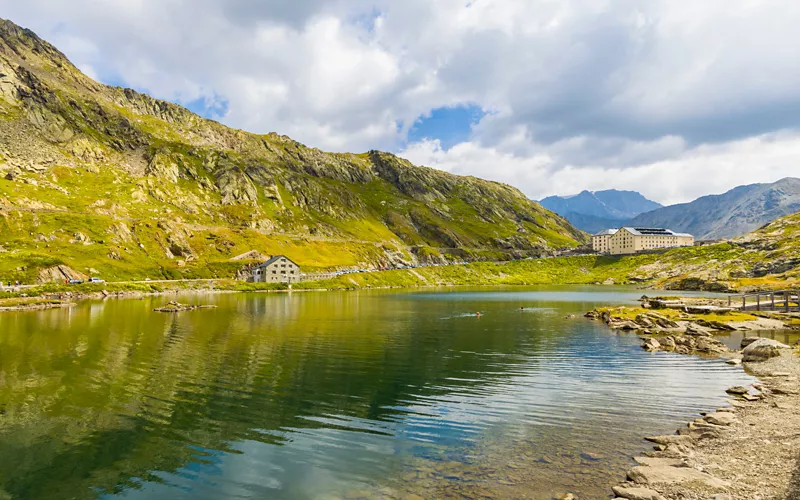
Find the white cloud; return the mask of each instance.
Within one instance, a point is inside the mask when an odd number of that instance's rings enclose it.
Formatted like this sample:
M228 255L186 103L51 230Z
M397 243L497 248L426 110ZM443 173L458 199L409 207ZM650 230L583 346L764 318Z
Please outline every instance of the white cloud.
M685 202L704 195L724 192L738 185L775 181L785 177L798 176L797 160L800 156L800 132L784 131L718 144L705 144L693 147L686 147L666 160L645 162L633 167L608 167L590 164L574 165L561 165L544 145L538 155L516 156L494 147L482 147L470 142L459 144L448 150L441 149L437 140L411 144L401 155L416 163L441 169L463 175L473 175L496 180L520 187L530 198L539 199L552 194L574 194L584 189L599 190L611 188L637 190L651 199L666 204ZM660 148L658 144L631 143L625 147L630 150Z
M332 150L405 149L404 155L439 167L510 182L533 196L607 187L638 189L662 201L683 200L744 182L774 180L776 173L797 175L790 154L780 153L782 147L792 148L800 125L800 76L796 47L800 46L800 3L781 0L709 1L641 0L474 0L260 0L142 0L119 2L104 0L0 0L0 12L55 43L81 68L103 80L147 90L159 97L184 102L202 101L213 110L226 103L221 122L257 132L277 131L310 145ZM470 141L443 152L433 141L403 146L410 124L433 109L469 103L490 112L474 129ZM701 187L686 180L708 170ZM720 164L730 165L739 175L722 175Z

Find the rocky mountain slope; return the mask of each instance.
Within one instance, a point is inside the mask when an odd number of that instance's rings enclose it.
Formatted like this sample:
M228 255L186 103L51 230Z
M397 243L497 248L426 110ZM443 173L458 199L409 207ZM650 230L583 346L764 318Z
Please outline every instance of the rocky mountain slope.
M702 197L690 203L674 205L658 209L638 216L631 221L629 225L648 227L665 227L682 232L689 232L699 239L719 239L736 237L754 230L776 219L800 210L800 178L786 178L771 184L756 184L737 187L723 194Z
M647 199L639 193L634 191L622 191L610 190L592 192L584 191L577 195L565 197L555 196L547 197L540 202L544 207L567 218L570 222L578 228L591 233L597 232L603 229L621 226L627 221L643 213L660 208L662 205Z
M0 19L0 279L61 279L57 265L111 278L232 276L244 263L233 258L251 251L267 254L286 253L307 270L345 266L380 267L419 261L501 259L544 254L585 241L586 235L510 186L415 166L389 153L329 154L275 134L259 135L231 129L200 117L179 106L126 89L101 85L81 73L62 53L30 31Z

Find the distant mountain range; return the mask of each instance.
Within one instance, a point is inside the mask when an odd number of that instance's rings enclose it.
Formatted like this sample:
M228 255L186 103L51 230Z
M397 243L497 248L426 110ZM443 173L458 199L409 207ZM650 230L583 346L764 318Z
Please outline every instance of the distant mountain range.
M628 223L633 226L666 227L674 230L694 234L697 239L722 239L735 237L755 230L766 224L784 216L800 211L800 178L785 178L770 184L755 184L737 187L721 195L704 196L692 202L670 206L639 215Z
M755 230L781 217L800 211L800 178L785 178L770 184L755 184L737 187L723 194L705 196L691 202L664 207L647 199L637 192L612 190L595 192L586 191L574 196L564 197L552 196L544 199L540 202L544 207L565 217L577 228L592 233L605 229L624 226L647 227L664 227L680 232L687 232L702 240L733 238Z
M638 192L614 190L595 191L584 191L576 195L563 197L559 196L550 196L540 201L542 206L565 217L577 228L587 232L594 233L606 228L619 227L640 214L661 208L660 204L646 198Z

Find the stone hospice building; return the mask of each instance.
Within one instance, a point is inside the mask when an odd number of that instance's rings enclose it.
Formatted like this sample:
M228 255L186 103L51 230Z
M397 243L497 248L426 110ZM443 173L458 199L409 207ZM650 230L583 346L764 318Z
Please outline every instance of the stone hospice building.
M280 255L272 257L263 263L254 268L252 272L252 282L276 283L295 283L300 281L300 270L299 266L287 257Z
M592 236L592 248L595 252L614 255L632 254L644 251L662 248L670 248L694 245L694 238L691 234L683 233L676 233L668 229L658 228L643 228L623 227L619 229L610 229L604 230Z

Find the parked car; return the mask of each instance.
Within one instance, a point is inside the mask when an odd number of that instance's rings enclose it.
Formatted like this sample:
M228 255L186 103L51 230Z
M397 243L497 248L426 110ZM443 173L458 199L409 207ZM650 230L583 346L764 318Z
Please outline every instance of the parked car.
M105 283L105 280L96 277L92 277L87 281L90 283Z
M67 282L70 284L83 284L84 282L83 280L77 279L71 279Z

